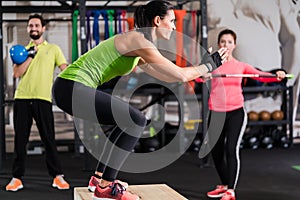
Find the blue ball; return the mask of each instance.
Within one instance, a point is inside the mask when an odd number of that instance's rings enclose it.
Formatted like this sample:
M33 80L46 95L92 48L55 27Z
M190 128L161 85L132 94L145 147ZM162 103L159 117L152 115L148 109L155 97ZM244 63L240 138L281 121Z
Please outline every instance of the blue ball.
M13 63L17 64L21 64L27 59L28 55L27 49L24 46L20 45L15 45L11 47L9 52L10 54L11 59Z

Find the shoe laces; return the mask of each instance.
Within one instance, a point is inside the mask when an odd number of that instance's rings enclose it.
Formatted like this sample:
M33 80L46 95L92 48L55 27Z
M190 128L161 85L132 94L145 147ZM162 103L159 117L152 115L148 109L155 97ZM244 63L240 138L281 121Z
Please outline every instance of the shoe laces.
M91 183L95 185L97 185L100 181L97 177L93 176L92 176L90 180Z
M217 185L216 189L217 188L218 189L227 190L227 187L223 185Z
M60 183L64 184L68 183L64 180L63 176L60 175L56 177Z
M235 196L235 192L234 191L230 189L231 190L227 190L226 193L228 195Z
M16 181L17 183L18 179L16 178L12 178L9 184L10 185L14 185Z
M221 200L230 200L235 198L235 193L232 191L226 191L226 192L222 198Z
M123 194L126 190L126 189L122 184L114 182L115 183L113 183L109 186L112 190L111 193L113 196L117 196L118 193Z

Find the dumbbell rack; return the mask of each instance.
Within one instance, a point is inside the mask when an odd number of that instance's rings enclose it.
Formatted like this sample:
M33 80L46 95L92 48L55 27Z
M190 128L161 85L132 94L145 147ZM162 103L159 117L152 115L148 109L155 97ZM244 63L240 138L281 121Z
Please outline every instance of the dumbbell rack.
M282 126L284 132L290 131L289 132L289 141L291 146L293 143L293 86L262 86L260 87L244 87L243 90L244 95L246 95L250 93L259 93L271 91L281 91L282 97L282 102L281 109L284 113L284 118L281 120L258 121L248 121L248 126L267 125L273 125Z

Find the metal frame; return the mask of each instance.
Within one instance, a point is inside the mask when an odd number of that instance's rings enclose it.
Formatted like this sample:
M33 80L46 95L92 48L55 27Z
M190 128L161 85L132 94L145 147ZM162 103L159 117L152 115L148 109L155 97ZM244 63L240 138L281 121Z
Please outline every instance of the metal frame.
M3 46L3 37L2 24L3 12L0 12L0 25L1 23L0 30L0 48L1 46L0 54L0 58L2 58L2 60L0 62L0 104L0 169L2 169L2 161L4 157L5 151L5 122L4 99L4 71L3 54L3 50L2 52ZM2 8L2 1L0 1L0 8Z

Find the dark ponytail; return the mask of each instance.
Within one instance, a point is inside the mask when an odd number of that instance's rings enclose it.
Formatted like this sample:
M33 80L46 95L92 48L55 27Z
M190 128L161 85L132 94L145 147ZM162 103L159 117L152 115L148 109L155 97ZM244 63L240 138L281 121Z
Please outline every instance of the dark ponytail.
M174 9L174 6L169 2L165 0L154 0L145 5L141 5L137 7L134 13L134 19L135 27L137 28L152 27L152 20L157 16L158 16L163 19L165 15L166 15L168 10L170 10Z
M134 13L134 23L135 27L138 31L143 33L145 38L151 41L152 41L151 31L152 23L153 19L157 16L158 16L162 19L164 18L168 11L174 9L174 6L169 2L165 0L154 0L152 1L151 1L145 5L141 5L137 7Z
M145 5L141 5L137 7L134 13L134 24L136 28L146 27L150 27L149 23L145 15Z

